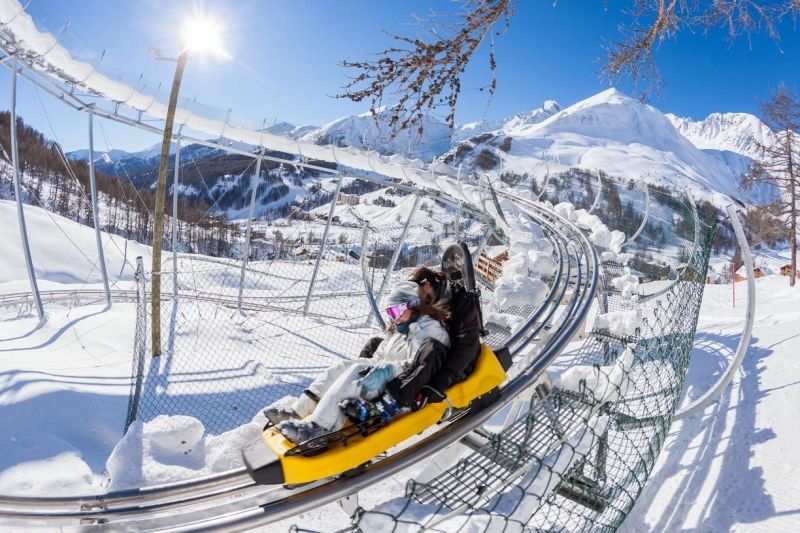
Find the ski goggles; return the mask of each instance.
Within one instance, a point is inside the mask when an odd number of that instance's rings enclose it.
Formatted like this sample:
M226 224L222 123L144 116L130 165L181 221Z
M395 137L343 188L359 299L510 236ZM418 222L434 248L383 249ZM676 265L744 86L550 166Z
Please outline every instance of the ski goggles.
M411 309L417 307L420 303L420 299L414 299L398 304L389 307L385 309L386 312L392 320L395 320L401 316L407 309Z

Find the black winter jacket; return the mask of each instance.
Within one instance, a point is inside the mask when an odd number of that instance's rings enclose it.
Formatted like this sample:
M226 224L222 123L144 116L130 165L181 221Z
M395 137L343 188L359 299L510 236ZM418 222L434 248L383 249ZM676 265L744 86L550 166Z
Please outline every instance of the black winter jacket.
M423 344L418 351L412 364L399 376L387 383L387 389L396 401L404 407L413 406L421 390L426 385L441 393L454 384L464 380L474 368L480 352L480 318L478 296L467 292L461 283L450 283L447 292L447 300L451 314L445 325L450 336L450 345L449 349L437 341L431 339ZM374 337L367 342L361 352L360 357L371 357L382 339Z

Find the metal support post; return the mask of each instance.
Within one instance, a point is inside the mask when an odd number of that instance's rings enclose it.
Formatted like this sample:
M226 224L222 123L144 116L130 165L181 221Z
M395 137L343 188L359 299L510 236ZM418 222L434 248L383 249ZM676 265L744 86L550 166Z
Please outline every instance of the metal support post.
M171 244L172 252L173 280L173 298L177 298L178 290L178 276L177 253L176 248L178 235L178 199L180 172L181 134L183 126L181 124L176 139L176 148L174 168L172 219L172 240Z
M461 239L460 231L461 229L461 203L459 202L455 212L454 223L454 232L455 242L459 242Z
M128 412L125 428L125 432L137 417L144 377L144 366L146 349L147 329L147 308L145 278L142 256L137 256L136 261L137 266L134 279L136 284L136 312L137 328L135 336L134 356L136 359L136 370L134 386L134 390L129 401Z
M309 287L304 306L303 314L306 315L310 304L310 299L312 295L315 282L321 262L324 253L328 235L334 214L340 191L342 182L342 176L340 173L337 178L337 183L334 195L331 204L326 225L324 230L320 247L315 266L310 282Z
M477 266L480 256L486 246L487 243L490 236L494 230L493 225L487 222L486 228L472 257L474 266Z
M372 290L372 285L367 274L368 260L367 250L368 246L369 222L364 219L362 236L360 262L361 263L362 277L364 283L366 296L373 316L375 317L382 331L386 329L386 325L382 317ZM367 323L372 322L369 317Z
M380 304L383 294L391 279L391 276L404 244L412 220L421 202L422 197L421 195L417 195L409 215L406 221L390 261L385 275L383 279L379 290L376 296L377 303Z
M18 216L20 232L29 280L39 318L44 321L44 311L33 267L24 214L22 198L21 177L19 167L19 161L17 141L16 101L17 59L15 55L12 64L12 76L10 122L10 136L12 164L14 173L14 187Z
M96 243L98 254L98 259L104 286L107 305L111 306L111 298L107 270L104 254L100 230L100 218L94 161L93 138L93 112L91 107L88 112L89 152L89 170L92 208Z
M260 177L262 161L262 157L259 157L256 163L255 173L251 176L251 200L249 208L245 236L244 251L242 259L238 295L238 310L241 311L243 295L243 289L246 267L248 262L249 256L250 239L252 227L252 223L257 195L257 190L260 183ZM260 155L263 155L263 147Z

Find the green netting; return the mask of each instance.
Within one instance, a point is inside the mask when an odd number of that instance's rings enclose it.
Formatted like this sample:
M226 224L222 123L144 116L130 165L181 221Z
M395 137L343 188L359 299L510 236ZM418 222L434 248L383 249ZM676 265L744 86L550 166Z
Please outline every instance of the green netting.
M615 263L606 264L604 278L607 282L598 312L639 317L635 331L617 332L612 321L598 321L581 346L568 351L548 370L554 378L554 387L540 386L520 417L497 433L479 432L484 444L426 483L409 482L404 496L358 514L354 524L363 531L520 531L556 530L577 531L613 531L624 521L645 484L666 436L679 400L693 342L714 229L712 222L701 220L688 198L672 198L663 190L650 191L656 207L649 212L671 244L661 251L648 239L629 244L626 251L641 255L648 252L651 263L665 268L636 273L641 282L632 298L616 289L610 280L630 271Z

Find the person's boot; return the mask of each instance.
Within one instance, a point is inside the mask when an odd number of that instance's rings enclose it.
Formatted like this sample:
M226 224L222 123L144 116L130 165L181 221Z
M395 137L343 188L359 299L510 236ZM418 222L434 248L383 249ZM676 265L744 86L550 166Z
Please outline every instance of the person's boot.
M310 421L306 422L293 420L288 420L278 424L277 429L286 439L296 444L300 444L307 441L321 437L329 433L329 431L315 422Z
M312 413L317 403L305 390L298 398L285 397L275 402L263 410L263 414L274 426L284 421L301 419Z
M385 392L379 399L373 402L365 400L361 398L348 398L339 403L341 409L349 418L355 422L362 422L379 416L386 422L391 421L398 412L402 409L388 392Z

